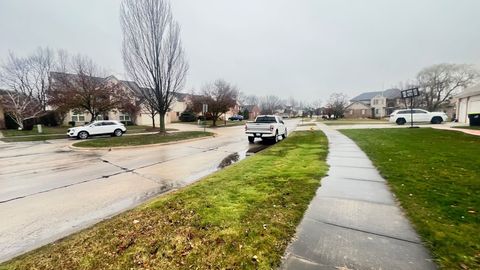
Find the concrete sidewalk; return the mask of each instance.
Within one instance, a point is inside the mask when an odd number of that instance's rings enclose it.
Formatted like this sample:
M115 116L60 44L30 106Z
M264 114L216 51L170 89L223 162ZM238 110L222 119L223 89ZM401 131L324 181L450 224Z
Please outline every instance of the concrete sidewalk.
M433 269L437 269L427 250L423 246L420 239L397 204L385 181L362 150L351 140L342 134L320 123L319 128L325 132L329 140L329 153L327 161L330 166L328 176L324 178L302 221L298 227L295 239L287 248L284 262L280 269Z

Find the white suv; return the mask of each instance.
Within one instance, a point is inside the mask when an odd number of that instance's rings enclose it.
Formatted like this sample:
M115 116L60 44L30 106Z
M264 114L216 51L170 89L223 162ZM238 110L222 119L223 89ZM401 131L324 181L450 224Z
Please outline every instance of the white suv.
M123 135L127 130L125 126L121 123L117 121L107 120L103 121L96 121L90 124L78 127L75 127L68 129L67 134L70 137L75 137L81 139L86 139L90 136L105 135L109 135L118 137Z
M445 121L447 121L447 115L442 112L429 112L425 110L419 109L413 109L413 122L429 122L433 124L440 124ZM395 110L390 116L389 121L398 125L402 125L406 123L410 123L411 119L411 109L404 109L402 110Z

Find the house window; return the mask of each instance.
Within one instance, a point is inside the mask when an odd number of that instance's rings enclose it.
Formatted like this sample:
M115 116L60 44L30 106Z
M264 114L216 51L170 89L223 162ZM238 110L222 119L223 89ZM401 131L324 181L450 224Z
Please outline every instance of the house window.
M126 122L131 121L130 115L125 113L119 115L119 120L122 122Z
M353 115L353 110L354 109L350 110L350 115Z
M73 112L72 116L71 117L71 121L76 122L84 122L85 120L85 116L83 112Z
M103 115L98 115L95 119L98 121L104 120L104 119Z
M379 113L379 109L375 109L375 114L378 115Z
M376 99L375 98L373 104L376 105L378 104L378 100Z
M365 115L365 109L362 109L361 112L362 115Z

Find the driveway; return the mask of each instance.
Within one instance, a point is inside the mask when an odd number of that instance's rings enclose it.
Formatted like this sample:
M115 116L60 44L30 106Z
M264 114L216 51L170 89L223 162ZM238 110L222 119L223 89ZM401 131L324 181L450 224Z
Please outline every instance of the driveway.
M73 142L69 140L55 140L43 142L10 143L0 144L0 262L63 237L135 206L159 194L185 186L217 170L222 160L233 153L239 153L243 158L249 147L243 126L214 129L218 136L206 139L169 145L130 149L115 150L73 151L67 146ZM298 121L291 120L286 123L291 132ZM177 125L176 128L199 129L191 125Z

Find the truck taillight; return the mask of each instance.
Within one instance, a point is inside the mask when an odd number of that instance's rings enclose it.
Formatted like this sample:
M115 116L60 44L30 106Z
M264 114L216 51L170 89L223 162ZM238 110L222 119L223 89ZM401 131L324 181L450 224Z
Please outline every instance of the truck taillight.
M270 125L270 131L273 131L274 127L274 125Z

